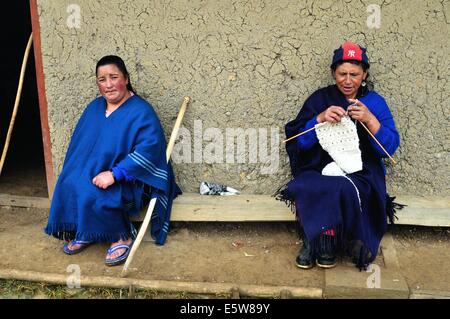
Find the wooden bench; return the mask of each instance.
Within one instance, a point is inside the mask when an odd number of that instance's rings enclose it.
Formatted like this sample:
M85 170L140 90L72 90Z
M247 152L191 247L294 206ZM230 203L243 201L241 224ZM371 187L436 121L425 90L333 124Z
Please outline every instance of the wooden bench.
M225 222L254 222L277 221L295 221L295 216L283 202L275 200L275 198L268 195L233 195L229 196L201 195L193 193L185 193L174 200L171 216L171 221L199 221L214 222L218 221Z
M284 203L276 200L269 195L250 195L216 196L201 195L193 193L185 193L174 200L171 221L214 222L260 222L295 221L295 216ZM397 211L397 224L444 227L450 227L450 197L439 197L397 196L396 202L409 205ZM0 206L27 207L32 208L49 209L50 205L49 199L45 198L0 194ZM142 220L147 210L143 210L136 221Z
M247 195L217 196L201 195L193 193L185 193L175 199L172 210L171 221L216 222L265 222L288 221L295 221L295 216L286 205L282 202L269 195ZM450 198L446 197L397 196L395 201L399 203L409 205L397 211L397 224L450 227ZM137 221L142 221L146 211L143 211Z

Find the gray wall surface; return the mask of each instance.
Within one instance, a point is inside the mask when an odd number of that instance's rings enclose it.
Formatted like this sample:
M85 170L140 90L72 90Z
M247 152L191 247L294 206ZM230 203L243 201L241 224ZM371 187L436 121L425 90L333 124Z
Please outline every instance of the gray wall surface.
M271 194L290 177L290 170L284 146L284 125L296 116L305 99L317 89L333 83L329 68L333 50L346 40L357 42L366 47L371 62L370 77L379 93L387 99L401 136L401 145L394 157L399 163L394 166L388 162L388 189L391 194L430 195L449 196L449 175L450 35L450 2L439 0L302 1L298 0L235 1L217 0L128 1L108 0L38 0L46 91L55 175L59 174L72 131L86 104L98 94L95 82L95 64L103 55L117 54L125 60L134 86L138 93L153 105L161 120L168 139L184 96L192 97L173 156L177 180L184 191L196 192L201 181L206 180L228 185L246 193ZM248 140L234 138L247 134Z

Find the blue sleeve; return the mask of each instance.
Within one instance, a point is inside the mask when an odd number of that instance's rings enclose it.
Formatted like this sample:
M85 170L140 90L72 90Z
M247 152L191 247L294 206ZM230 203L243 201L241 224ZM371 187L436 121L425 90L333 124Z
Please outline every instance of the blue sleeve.
M135 180L135 177L131 175L123 168L119 166L116 166L112 168L113 173L116 179L116 181L121 181L130 182Z
M380 128L374 136L391 156L393 155L399 146L400 142L399 134L396 128L394 120L392 115L387 104L384 99L380 96L378 94L374 93L373 97L368 100L367 103L362 98L361 100L368 106L370 110L376 117L380 123ZM377 152L380 157L387 157L387 156L380 146L379 146L373 138L369 138L370 142L372 146Z
M317 134L316 136L315 129L311 131L298 137L297 136L297 141L299 149L303 151L305 151L313 147L318 141ZM309 129L313 127L317 124L318 124L317 120L317 116L315 116L307 122L304 128L303 128L297 133L300 133Z

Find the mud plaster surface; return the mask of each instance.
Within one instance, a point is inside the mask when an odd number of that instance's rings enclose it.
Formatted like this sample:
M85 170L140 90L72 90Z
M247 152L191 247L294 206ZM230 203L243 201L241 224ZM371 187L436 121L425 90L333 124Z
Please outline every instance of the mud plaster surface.
M206 180L226 184L247 193L270 194L290 177L289 167L283 143L283 126L296 115L307 96L318 88L332 83L329 66L333 50L345 40L358 42L367 47L371 63L370 75L376 90L384 96L390 107L401 136L401 145L395 156L399 164L393 167L388 163L388 185L392 194L448 196L449 148L450 62L449 58L450 6L448 1L429 0L399 1L186 1L149 2L145 1L76 1L80 9L80 28L68 28L67 2L38 0L46 91L55 175L59 173L72 130L86 104L97 95L93 69L96 62L104 54L118 54L126 61L135 89L156 108L168 137L184 95L192 96L192 102L182 124L190 135L183 140L190 148L174 166L178 181L185 191L196 192L201 181ZM256 137L280 158L267 161L259 153L254 163L250 159L249 145L258 151L263 147L247 142L242 153L246 157L241 164L235 152L233 162L225 159L227 141L225 134L227 129L263 129L268 136L265 142L263 132ZM381 11L381 28L368 28L368 4L379 4ZM200 139L194 144L195 121L201 121ZM194 158L195 146L200 151L197 163ZM278 140L270 136L272 128L278 135ZM208 160L204 159L205 152L214 153ZM271 165L275 170L263 173ZM237 140L228 140L232 144L238 144Z

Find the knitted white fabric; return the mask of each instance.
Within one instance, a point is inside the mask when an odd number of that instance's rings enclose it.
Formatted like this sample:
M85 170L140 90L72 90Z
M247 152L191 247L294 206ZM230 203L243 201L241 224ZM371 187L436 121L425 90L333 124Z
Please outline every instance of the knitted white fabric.
M359 138L358 138L356 126L348 116L344 116L339 123L331 123L327 122L318 124L314 127L320 144L325 151L327 151L330 156L343 171L348 174L362 170L362 163L361 152L359 148Z
M329 176L345 176L345 174L343 170L333 161L334 162L331 162L324 167L322 171L322 175Z

